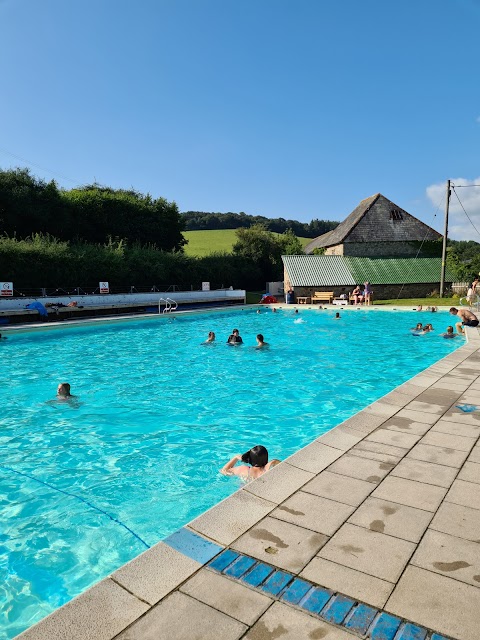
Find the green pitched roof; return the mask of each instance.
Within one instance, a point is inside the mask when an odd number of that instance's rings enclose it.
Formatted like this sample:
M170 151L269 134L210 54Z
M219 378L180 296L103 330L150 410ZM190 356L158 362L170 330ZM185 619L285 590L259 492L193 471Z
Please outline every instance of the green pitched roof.
M441 258L362 258L345 256L344 258L354 278L357 283L368 281L372 284L402 284L425 283L435 283L440 281L441 267ZM445 280L452 283L456 277L446 269Z
M355 285L355 282L348 266L345 262L343 256L321 256L299 255L281 256L292 286L336 286Z
M441 265L441 258L366 258L343 256L333 256L291 255L293 256L281 256L292 286L345 286L359 284L368 281L373 285L392 284L436 283L440 281ZM456 279L453 274L446 269L445 282L452 282Z

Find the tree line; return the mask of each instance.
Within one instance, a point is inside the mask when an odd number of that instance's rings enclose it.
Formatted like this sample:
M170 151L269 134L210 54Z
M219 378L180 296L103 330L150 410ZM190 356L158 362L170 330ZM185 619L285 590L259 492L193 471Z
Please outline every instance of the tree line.
M121 240L129 244L148 244L165 251L181 251L186 242L182 234L184 223L175 202L169 202L163 198L154 198L148 194L142 194L134 190L114 189L95 184L69 189L60 189L54 181L47 182L32 175L28 169L18 168L10 170L0 170L0 234L23 239L36 233L49 234L57 239L71 242L104 243L114 240Z
M188 211L181 214L185 222L185 230L189 231L200 230L232 229L243 228L249 228L256 225L261 225L271 232L282 233L290 229L296 236L314 238L336 228L340 222L315 219L308 223L303 223L296 220L277 218L272 219L261 216L248 215L243 212L237 213L215 213L192 211Z

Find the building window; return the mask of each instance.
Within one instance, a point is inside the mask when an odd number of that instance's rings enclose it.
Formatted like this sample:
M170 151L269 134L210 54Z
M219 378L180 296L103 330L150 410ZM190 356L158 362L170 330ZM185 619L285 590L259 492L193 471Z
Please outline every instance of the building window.
M403 220L403 215L401 211L397 209L392 209L390 212L390 219L394 221L399 221Z

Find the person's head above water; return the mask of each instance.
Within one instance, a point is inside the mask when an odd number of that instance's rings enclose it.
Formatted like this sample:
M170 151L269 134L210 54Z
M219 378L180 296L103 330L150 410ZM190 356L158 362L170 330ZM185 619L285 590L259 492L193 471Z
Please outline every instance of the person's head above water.
M268 452L266 448L261 445L257 445L242 455L241 459L243 463L249 464L254 467L264 467L268 462Z
M237 335L239 334L239 330L237 329L233 329L232 333L233 335Z
M213 342L215 339L215 333L211 331L208 334L208 340L209 342Z
M447 329L447 333L449 334L453 334L454 330L453 326L448 326Z
M60 383L57 388L57 394L58 396L67 397L71 395L71 388L69 383L63 382L65 383Z

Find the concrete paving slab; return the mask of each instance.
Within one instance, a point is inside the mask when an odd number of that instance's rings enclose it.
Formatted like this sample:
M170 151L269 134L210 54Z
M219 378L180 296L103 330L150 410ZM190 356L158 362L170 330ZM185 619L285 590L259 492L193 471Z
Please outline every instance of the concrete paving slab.
M412 411L416 411L433 414L440 415L444 413L446 407L442 404L436 404L417 401L419 400L415 400L406 405L406 410Z
M411 560L411 564L461 581L480 588L480 556L478 543L462 539L438 531L428 530Z
M393 456L386 454L382 453L378 453L371 451L359 449L355 447L349 450L349 455L350 455L386 463L391 463L393 467L399 460L398 456Z
M443 502L433 519L430 525L430 529L444 532L456 537L472 541L476 543L480 543L480 510L470 508L465 506L447 502Z
M318 556L337 563L390 582L396 582L415 549L415 545L410 542L347 523L343 525L319 552Z
M272 603L272 599L237 582L211 571L203 569L187 581L179 590L251 627Z
M353 430L353 433L357 432L366 435L382 424L385 419L383 416L377 416L372 414L368 414L363 411L361 411L342 423L342 428Z
M238 640L244 634L248 627L219 611L182 593L176 591L162 601L125 631L118 636L116 640L157 640L161 638L179 640L201 640L214 636L223 640Z
M278 504L282 502L302 486L314 477L314 474L303 470L284 462L276 466L267 473L245 486L244 491L255 495L271 502Z
M341 425L318 438L317 441L328 446L345 451L349 449L356 444L362 439L361 435L356 435L343 429Z
M480 425L476 426L475 425L463 424L459 422L452 422L446 419L442 418L431 428L431 433L439 432L454 435L459 435L465 437L478 438L480 435Z
M279 519L328 536L333 535L338 528L348 519L355 509L355 507L347 505L305 492L299 491L287 500L270 514L271 516Z
M270 564L292 572L297 573L302 569L327 541L328 537L289 523L281 521L271 517L267 517L249 530L234 543L232 544L232 548Z
M391 471L394 465L392 463L388 463L352 456L346 453L329 467L329 471L335 473L346 476L352 477L377 484Z
M423 436L431 427L431 425L424 423L419 422L415 422L409 419L397 417L396 416L383 424L382 427L392 430L397 431L404 433L408 433Z
M462 468L458 476L458 480L463 480L469 482L480 484L480 464L467 461Z
M440 405L447 409L458 400L461 395L461 392L449 389L447 390L436 389L431 387L416 397L416 401L429 404Z
M375 490L371 496L428 511L435 512L442 501L446 493L446 489L440 487L389 475Z
M466 413L459 409L455 407L453 409L446 412L443 416L444 419L451 422L459 422L463 424L469 424L475 426L480 426L480 411L475 411L471 413Z
M403 448L405 449L409 449L415 445L420 440L420 436L412 434L402 433L381 427L365 438L365 441L370 441Z
M293 466L315 474L320 472L327 467L338 458L343 455L343 451L323 444L320 442L316 441L311 444L303 448L298 452L287 458L285 462Z
M241 489L225 500L219 503L189 523L190 528L223 545L228 545L276 507L276 504L265 500Z
M478 485L475 483L471 483L456 479L444 500L447 502L452 502L456 504L462 505L476 509L480 509L480 493Z
M282 603L276 601L272 606L248 632L245 636L245 640L274 640L278 638L282 640L318 639L325 640L357 640L358 636L351 634L344 630L338 628Z
M369 497L353 514L348 520L348 522L365 528L409 541L418 543L428 526L432 518L432 513L427 511L372 497Z
M413 459L408 457L404 459L392 470L391 475L413 480L446 488L449 488L453 482L457 474L457 469L450 467Z
M440 633L461 640L478 640L478 631L480 627L480 589L432 572L410 565L405 571L387 603L386 608L389 612L430 628Z
M401 417L408 418L415 422L421 422L432 425L438 420L438 415L427 412L417 410L407 409L402 409L396 416Z
M377 607L383 607L394 587L394 584L343 565L315 556L299 575L317 584Z
M457 469L460 468L468 455L468 452L458 451L457 450L419 443L408 453L406 457L425 461L452 467Z
M203 565L181 553L161 541L152 548L133 559L112 574L112 578L133 594L151 604L155 604L166 595L199 569Z
M17 636L18 640L110 640L150 608L147 604L141 601L110 579L105 579L95 585L73 600L51 614L29 629Z
M472 450L468 458L468 461L471 462L480 463L480 447L476 446L472 449Z
M475 439L461 436L456 436L438 432L429 431L420 441L423 444L428 444L444 448L449 448L462 451L469 452L475 443Z
M331 500L353 506L358 506L375 488L375 484L333 473L326 470L303 487L303 491L327 498Z
M391 404L384 402L380 399L365 408L364 410L367 415L380 416L386 419L391 417L396 414L400 407L396 405Z
M383 453L400 458L406 455L408 448L403 448L382 443L376 442L369 440L363 440L353 447L351 451L356 450L362 450Z

